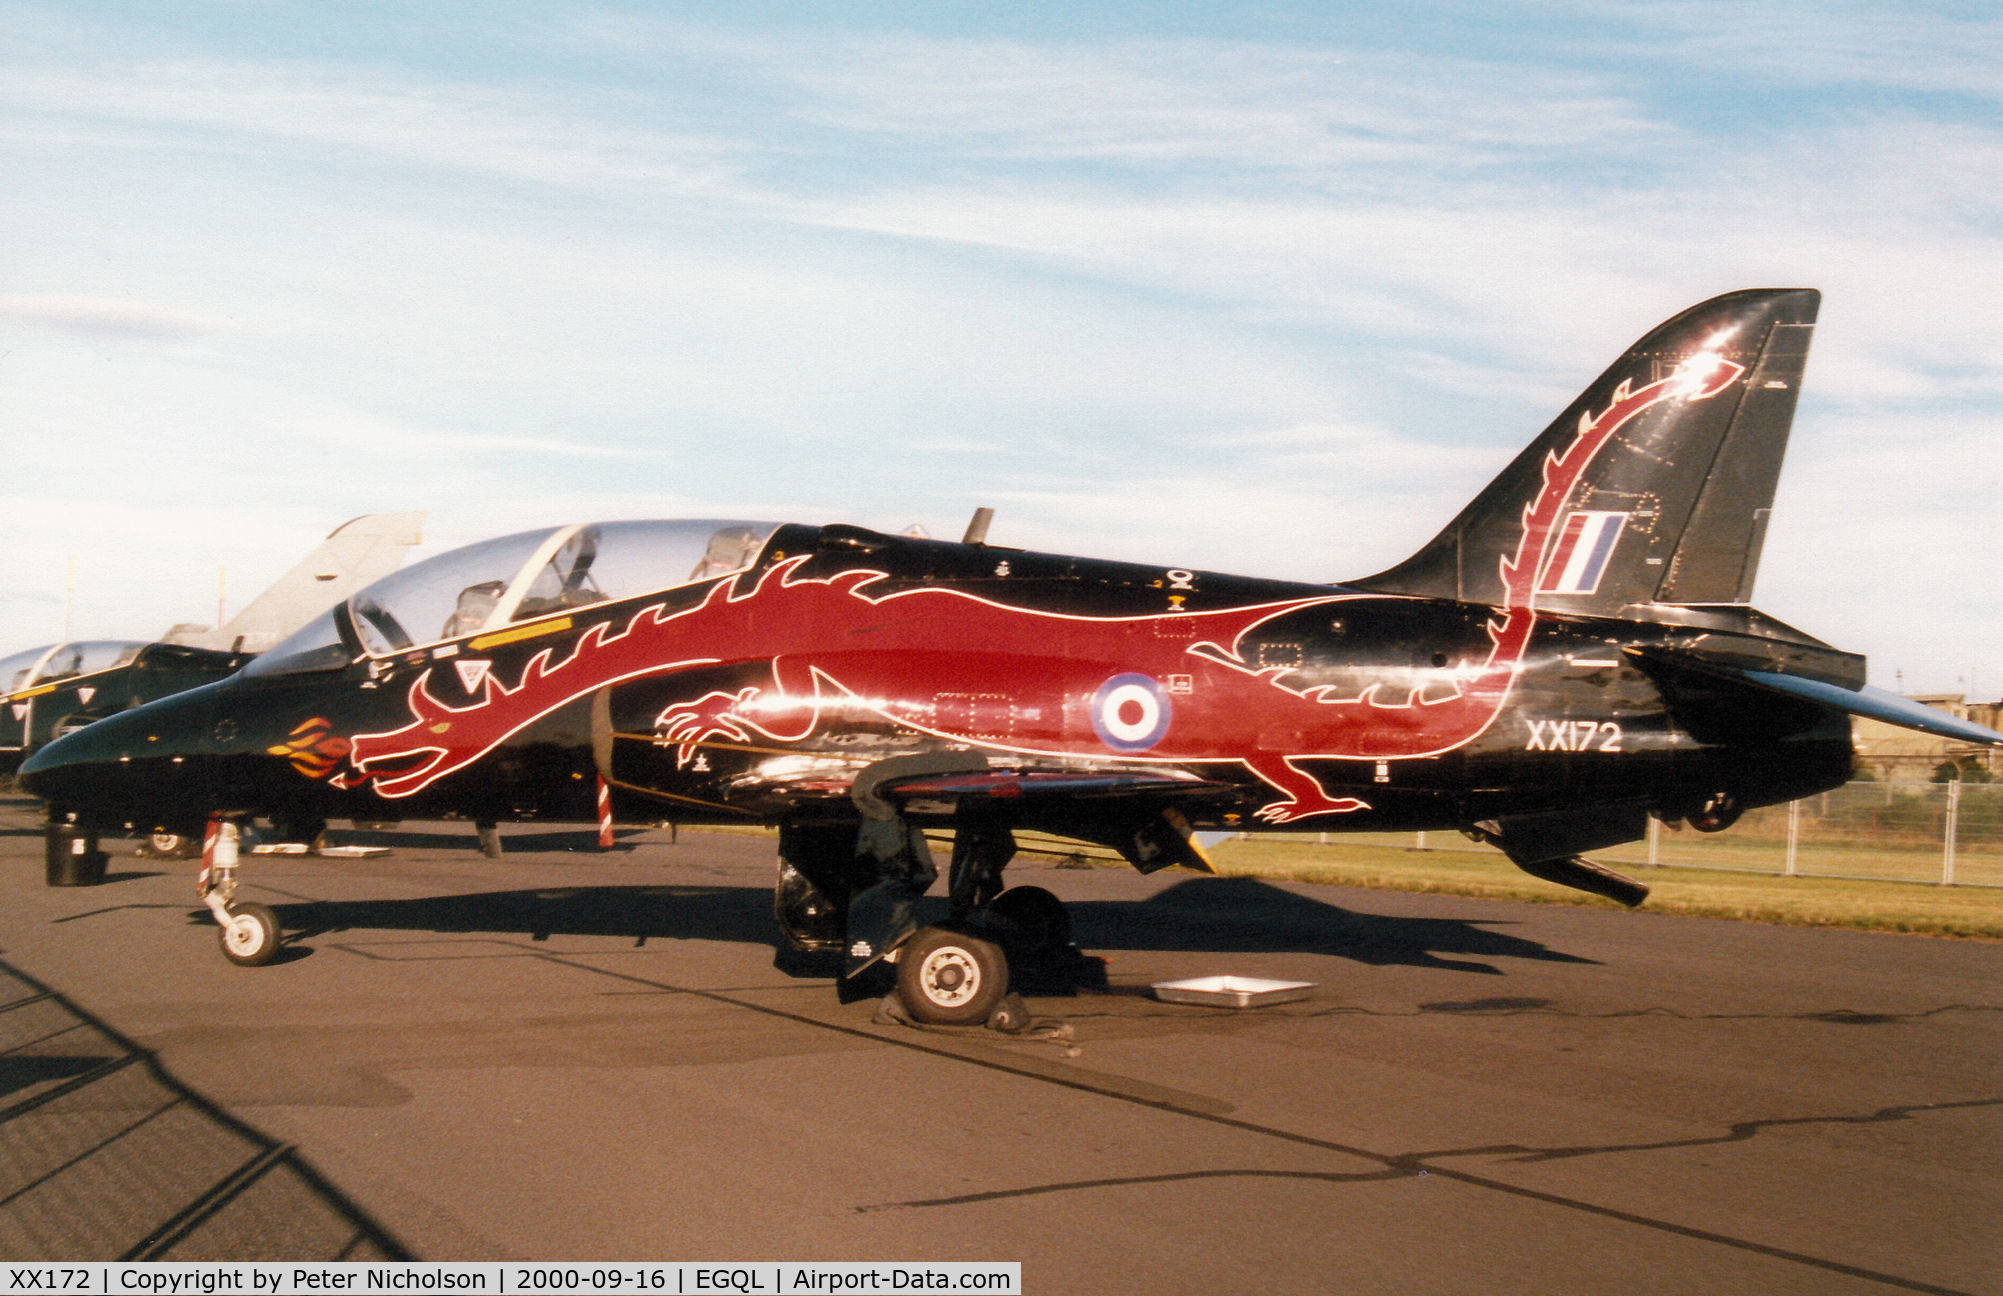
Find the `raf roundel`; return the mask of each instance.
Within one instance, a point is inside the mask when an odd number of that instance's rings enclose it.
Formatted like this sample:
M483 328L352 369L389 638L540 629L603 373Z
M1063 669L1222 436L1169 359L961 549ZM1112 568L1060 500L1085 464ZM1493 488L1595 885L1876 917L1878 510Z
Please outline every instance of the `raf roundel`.
M1111 677L1093 695L1091 718L1096 733L1109 748L1122 753L1138 753L1154 747L1167 733L1171 718L1171 703L1168 693L1158 681L1146 675L1127 673Z

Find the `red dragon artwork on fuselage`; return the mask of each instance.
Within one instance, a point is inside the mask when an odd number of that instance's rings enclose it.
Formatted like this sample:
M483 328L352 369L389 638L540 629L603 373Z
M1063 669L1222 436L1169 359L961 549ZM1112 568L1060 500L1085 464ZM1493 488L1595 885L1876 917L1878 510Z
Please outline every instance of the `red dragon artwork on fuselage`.
M1373 596L1336 593L1226 609L1118 617L1073 615L1012 606L959 590L928 586L872 593L889 575L877 570L847 570L822 578L800 576L805 556L778 561L741 589L739 577L722 580L698 603L670 614L661 603L641 608L620 629L607 622L584 630L561 663L551 647L533 656L513 688L486 672L471 705L442 704L428 688L432 665L408 689L412 722L390 731L354 735L343 787L371 786L382 798L408 797L481 758L513 734L570 702L613 684L719 666L759 668L762 678L730 692L713 691L665 709L654 730L686 762L705 739L805 743L831 712L864 713L953 741L1029 755L1115 757L1183 765L1238 763L1281 794L1256 812L1271 824L1367 808L1362 800L1328 796L1301 761L1384 760L1435 755L1469 744L1493 723L1509 696L1536 624L1534 592L1568 501L1592 460L1623 425L1660 400L1714 397L1744 373L1743 367L1707 354L1667 377L1636 389L1623 381L1602 413L1584 416L1564 452L1547 457L1515 550L1499 557L1504 602L1487 626L1487 658L1456 673L1452 689L1383 701L1376 686L1339 698L1328 685L1298 690L1279 683L1290 667L1254 665L1241 653L1246 637L1267 621L1305 609ZM1010 720L1005 734L942 706L942 698L1004 698Z

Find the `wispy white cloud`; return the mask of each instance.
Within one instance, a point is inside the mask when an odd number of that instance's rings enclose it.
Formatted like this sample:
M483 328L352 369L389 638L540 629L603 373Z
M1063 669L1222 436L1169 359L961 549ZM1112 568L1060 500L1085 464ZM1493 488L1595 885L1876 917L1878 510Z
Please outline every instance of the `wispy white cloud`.
M554 184L639 185L714 194L728 189L734 170L729 143L703 134L651 129L628 119L644 115L645 103L616 90L565 85L491 85L455 83L311 63L213 60L58 69L15 67L0 84L0 103L52 125L125 132L125 140L202 150L226 147L228 136L285 140L312 146L362 150L409 162Z
M156 342L184 342L231 331L235 326L230 320L123 299L68 295L0 294L0 321L21 328L55 330L94 338Z
M844 130L945 140L970 154L1034 160L1096 159L1165 168L1201 163L1235 176L1248 167L1321 174L1359 165L1477 163L1633 145L1665 130L1638 114L1607 81L1556 72L1534 74L1471 60L1301 48L1212 40L1136 41L1107 46L926 39L904 36L750 49L775 77L791 77L813 97L804 114Z
M1782 3L1735 3L1727 13L1709 0L1644 0L1611 10L1588 0L1571 0L1562 6L1545 6L1546 12L1570 16L1585 33L1558 36L1559 46L1575 56L1628 55L1658 61L1665 59L1783 86L1883 87L1929 94L1966 94L1995 100L2003 94L2003 18L1984 4L1910 3L1889 8L1878 0L1830 0L1811 6Z
M1006 39L851 28L798 31L565 13L530 34L481 21L449 60L393 45L363 59L287 58L190 34L166 52L117 61L91 41L33 43L0 78L0 162L22 180L0 205L0 236L25 252L0 304L15 462L49 485L0 523L0 550L130 549L152 528L185 567L214 566L184 530L292 555L343 516L390 507L444 508L443 537L595 514L729 513L840 518L956 534L972 503L1002 503L1002 542L1317 579L1380 568L1419 543L1616 353L1658 318L1709 293L1759 283L1810 283L1829 293L1762 587L1779 613L1849 644L1826 607L1869 594L1872 636L1902 655L1929 621L2003 630L1975 599L1931 613L1935 591L1992 579L1966 537L1995 511L1969 483L1996 479L2003 320L1980 304L2003 299L2003 131L1958 105L1994 95L1997 26L1920 10L1883 25L1868 6L1709 6L1507 6L1443 47L1381 34L1372 44L1196 39ZM142 516L79 495L56 467L84 455L158 504ZM1929 581L1879 579L1922 536ZM1819 506L1869 490L1869 514ZM1946 455L1958 487L1927 479ZM128 612L154 596L124 584Z
M659 459L663 452L651 448L602 444L544 436L512 436L444 431L349 410L306 410L273 419L273 432L335 447L343 454L361 456L377 462L396 461L411 471L423 471L422 460L463 463L473 458L499 455L599 460L608 459Z

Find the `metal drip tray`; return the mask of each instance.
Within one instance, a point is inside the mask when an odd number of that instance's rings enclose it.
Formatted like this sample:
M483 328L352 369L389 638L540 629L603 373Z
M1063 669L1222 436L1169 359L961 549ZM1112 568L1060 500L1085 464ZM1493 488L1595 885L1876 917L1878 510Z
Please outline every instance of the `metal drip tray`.
M373 858L390 854L390 848L369 846L325 846L316 851L305 843L288 842L255 845L249 852L254 855L314 855L333 858Z
M1152 984L1151 989L1157 999L1168 1002L1239 1008L1255 1007L1296 1001L1308 998L1316 983L1277 980L1231 975L1215 975Z

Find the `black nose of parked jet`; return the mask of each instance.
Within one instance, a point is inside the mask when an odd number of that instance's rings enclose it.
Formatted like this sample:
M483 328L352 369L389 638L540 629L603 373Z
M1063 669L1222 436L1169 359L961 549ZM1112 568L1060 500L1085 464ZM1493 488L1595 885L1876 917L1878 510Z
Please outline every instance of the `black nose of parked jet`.
M24 790L48 802L53 809L99 820L128 820L144 808L185 805L193 811L200 799L210 741L213 688L200 688L102 719L41 748L20 767L17 781Z

